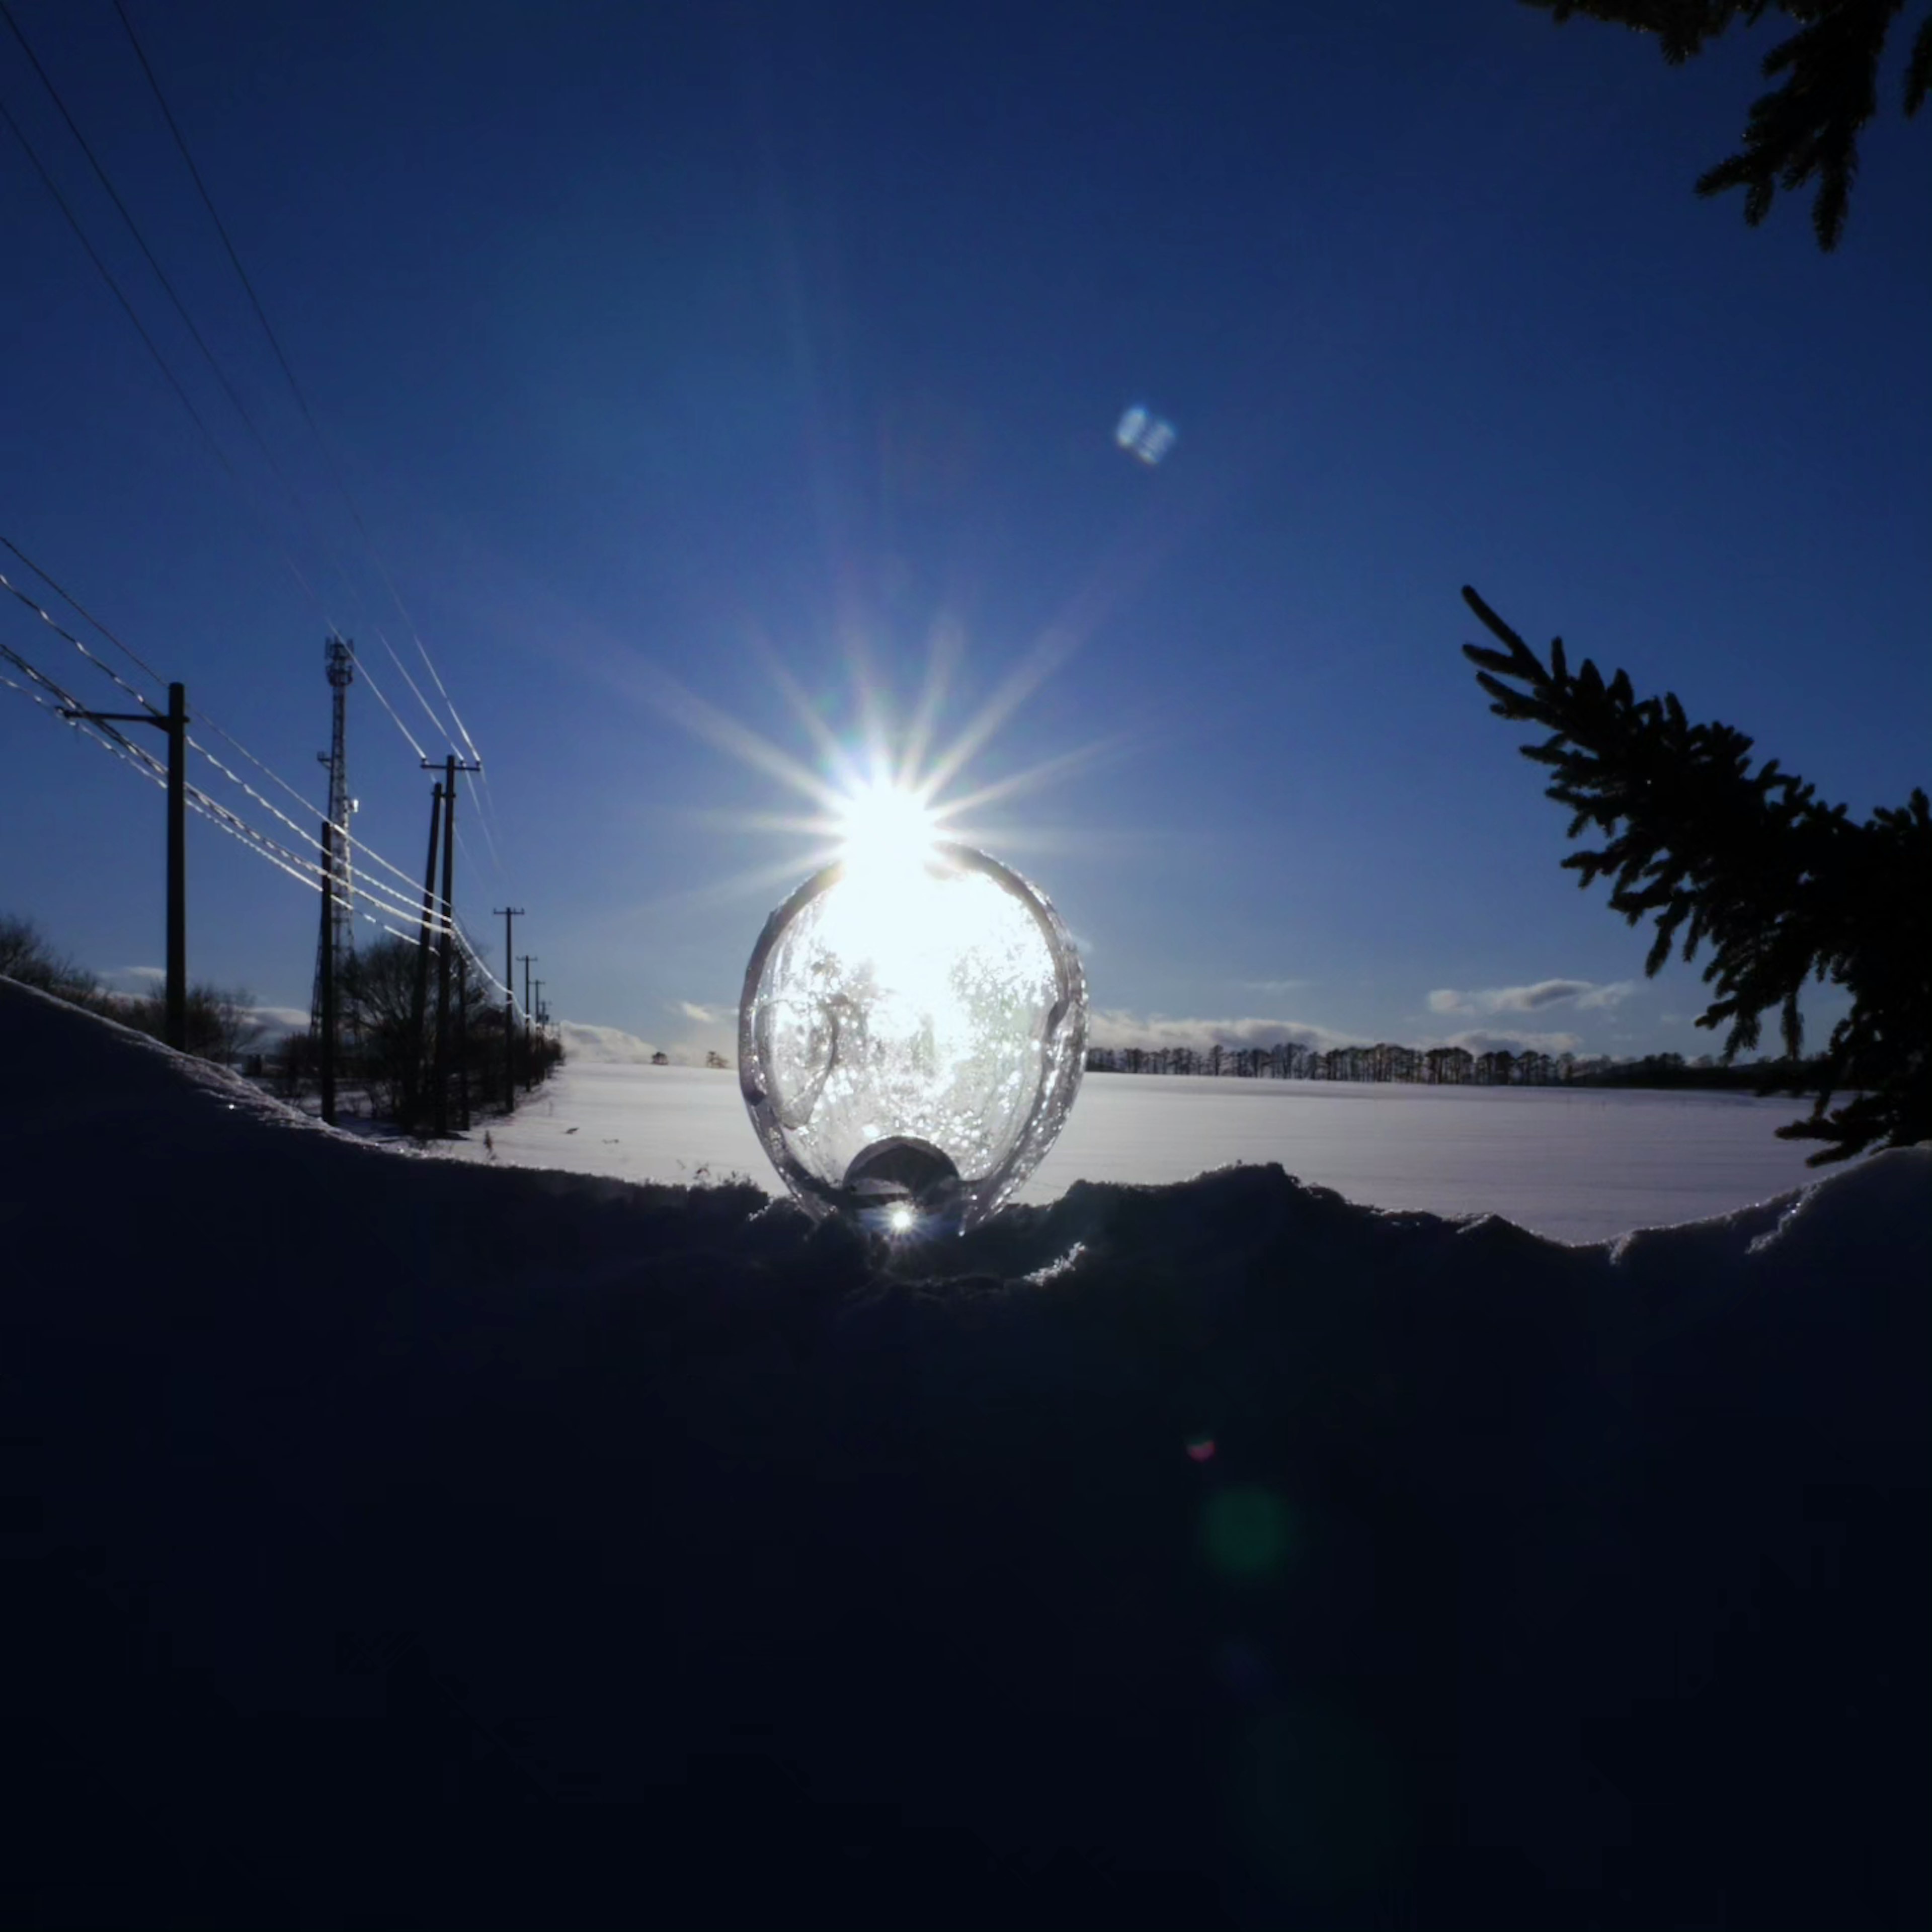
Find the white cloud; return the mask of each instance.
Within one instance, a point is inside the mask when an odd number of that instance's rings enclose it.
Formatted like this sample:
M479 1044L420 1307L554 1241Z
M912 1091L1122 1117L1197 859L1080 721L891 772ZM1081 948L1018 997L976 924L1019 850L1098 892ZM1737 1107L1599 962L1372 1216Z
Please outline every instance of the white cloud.
M262 1030L264 1037L255 1043L256 1049L267 1045L270 1036L307 1032L310 1022L310 1015L305 1010L277 1006L256 1006L242 1010L250 1020Z
M1525 985L1465 991L1441 988L1427 994L1429 1010L1437 1013L1484 1016L1500 1012L1535 1012L1552 1006L1573 1002L1577 1009L1592 1010L1613 1007L1636 990L1638 982L1626 981L1599 984L1580 980L1554 978Z
M1599 985L1577 1000L1579 1009L1592 1010L1613 1007L1640 990L1641 982L1627 980Z
M1292 979L1277 979L1244 981L1238 982L1246 990L1277 995L1282 995L1300 990L1308 983L1306 980Z
M1156 1015L1142 1017L1120 1010L1096 1010L1090 1016L1089 1042L1101 1047L1184 1047L1204 1051L1216 1045L1228 1047L1271 1046L1282 1041L1323 1049L1348 1042L1346 1036L1320 1026L1280 1018L1250 1017L1219 1018L1171 1018Z
M684 1018L694 1024L706 1025L715 1024L726 1016L727 1010L722 1007L710 1006L688 1000L681 1000L674 1003L673 1010L680 1013Z
M1582 1044L1580 1036L1569 1033L1538 1033L1480 1029L1457 1033L1443 1041L1443 1045L1460 1047L1474 1054L1505 1050L1514 1053L1529 1050L1554 1055L1576 1052Z

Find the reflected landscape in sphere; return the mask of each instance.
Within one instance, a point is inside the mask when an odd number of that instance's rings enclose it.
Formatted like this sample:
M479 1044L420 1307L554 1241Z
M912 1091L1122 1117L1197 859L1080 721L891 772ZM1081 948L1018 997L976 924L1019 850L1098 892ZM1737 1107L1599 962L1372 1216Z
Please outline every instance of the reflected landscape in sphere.
M842 1210L892 1236L972 1226L994 1212L1028 1178L1055 1138L1070 1109L1083 1070L1087 1009L1084 976L1070 938L1052 907L1030 884L988 855L958 843L853 842L844 859L807 879L770 919L748 966L740 1015L740 1084L759 1141L800 1203L817 1215Z

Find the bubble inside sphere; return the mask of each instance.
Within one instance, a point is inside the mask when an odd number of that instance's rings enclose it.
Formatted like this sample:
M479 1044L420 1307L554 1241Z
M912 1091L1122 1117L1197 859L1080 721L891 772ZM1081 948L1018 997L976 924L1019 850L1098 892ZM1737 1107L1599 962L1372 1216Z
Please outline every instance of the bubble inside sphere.
M759 1141L799 1201L814 1214L844 1211L888 1234L974 1226L1008 1200L1050 1148L1070 1110L1084 1066L1087 992L1077 953L1060 917L1036 887L987 854L962 844L941 842L896 865L833 864L808 879L770 917L748 965L740 1016L740 1086Z

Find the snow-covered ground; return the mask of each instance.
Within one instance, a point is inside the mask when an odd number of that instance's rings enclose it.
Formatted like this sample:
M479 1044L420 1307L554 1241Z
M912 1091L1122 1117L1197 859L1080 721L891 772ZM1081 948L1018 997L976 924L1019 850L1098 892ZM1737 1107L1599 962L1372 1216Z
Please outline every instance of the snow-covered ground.
M1145 1190L1082 1181L958 1239L890 1252L746 1189L666 1189L430 1158L330 1130L127 1030L0 981L0 1698L9 1766L5 1924L442 1928L1919 1928L1932 1921L1923 1824L1931 1798L1932 1148L1884 1152L1768 1204L1593 1246L1562 1246L1507 1224L1372 1210L1258 1166ZM1413 1114L1534 1138L1560 1100L1190 1092L1180 1086L1118 1102L1162 1119L1306 1120L1316 1147ZM553 1141L624 1140L625 1088L590 1079L559 1090ZM734 1082L678 1075L664 1118L733 1118Z
M1636 1228L1705 1219L1769 1198L1818 1178L1804 1162L1816 1144L1778 1141L1773 1130L1807 1111L1799 1102L1723 1093L1454 1088L1102 1075L1085 1079L1066 1130L1018 1199L1045 1204L1078 1180L1162 1185L1232 1163L1279 1163L1290 1174L1364 1204L1454 1216L1493 1213L1556 1240L1594 1243ZM734 1074L692 1068L568 1062L511 1121L479 1121L469 1141L448 1144L452 1157L674 1184L736 1173L776 1194L782 1190L752 1135Z

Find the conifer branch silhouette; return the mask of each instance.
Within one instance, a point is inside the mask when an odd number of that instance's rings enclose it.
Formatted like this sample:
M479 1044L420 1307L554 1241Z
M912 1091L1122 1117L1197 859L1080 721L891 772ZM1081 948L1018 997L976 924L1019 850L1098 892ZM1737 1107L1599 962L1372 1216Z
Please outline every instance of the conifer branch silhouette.
M1740 149L1698 178L1696 192L1707 197L1742 188L1747 224L1755 227L1766 219L1778 188L1793 191L1816 180L1811 219L1819 246L1829 252L1841 239L1858 161L1857 138L1877 111L1879 70L1886 40L1904 0L1525 0L1562 23L1577 13L1654 35L1666 63L1682 65L1736 20L1753 26L1773 7L1796 22L1798 30L1770 49L1761 65L1765 77L1783 82L1751 104ZM1932 83L1932 16L1921 23L1907 61L1902 100L1907 117L1916 115Z
M1875 1144L1907 1145L1932 1135L1932 813L1924 790L1859 825L1773 760L1751 772L1752 740L1726 724L1690 722L1675 694L1639 699L1621 669L1606 682L1591 660L1572 673L1560 638L1552 641L1549 666L1471 588L1463 598L1503 648L1463 645L1497 716L1540 725L1552 735L1521 750L1554 774L1545 794L1570 809L1570 838L1598 832L1604 842L1564 857L1583 887L1607 878L1611 906L1634 926L1649 917L1657 928L1645 967L1654 976L1679 944L1684 962L1709 947L1703 976L1716 995L1696 1024L1726 1029L1723 1059L1758 1046L1763 1014L1776 1008L1784 1053L1795 1061L1804 1048L1799 994L1810 980L1843 985L1853 1002L1825 1048L1811 1117L1778 1130L1780 1137L1826 1142L1810 1165L1846 1159ZM1846 1087L1860 1088L1834 1112L1829 1104Z

